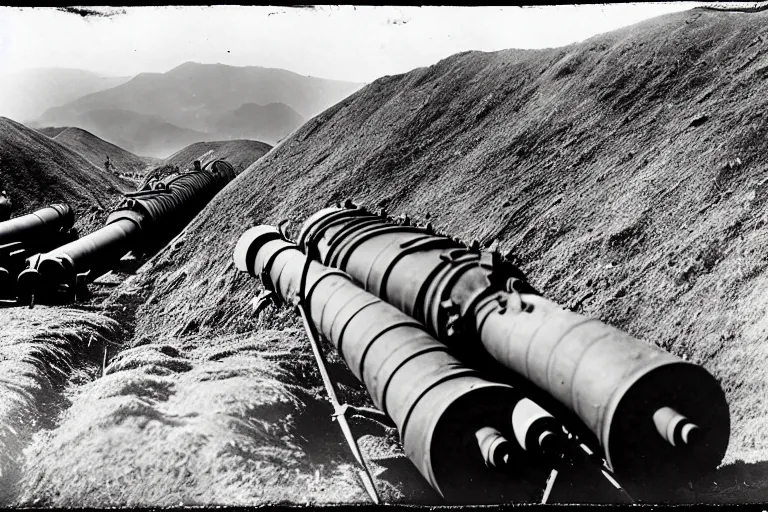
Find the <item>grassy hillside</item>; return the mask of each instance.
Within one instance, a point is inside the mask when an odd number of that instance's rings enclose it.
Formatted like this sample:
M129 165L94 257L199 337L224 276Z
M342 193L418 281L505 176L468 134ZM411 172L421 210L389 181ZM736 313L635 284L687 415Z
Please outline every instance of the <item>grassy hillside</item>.
M113 344L120 329L118 323L102 315L84 312L80 310L38 307L32 310L25 308L0 309L0 319L3 327L0 331L0 503L6 504L13 498L12 489L22 476L23 450L34 433L42 428L50 428L54 423L57 414L68 406L68 400L60 394L68 383L89 381L100 373L101 357L106 346Z
M268 309L256 318L250 310L257 283L235 270L231 253L242 231L255 224L291 220L294 231L307 216L330 202L346 199L431 221L437 229L513 253L538 290L562 304L572 306L701 365L721 380L731 406L732 436L724 465L718 472L668 497L673 501L768 501L768 411L766 378L768 317L767 285L768 150L768 14L695 10L661 17L561 49L463 53L406 74L381 78L313 119L241 174L171 243L136 276L119 287L112 298L120 308L129 294L136 328L125 349L109 364L108 377L68 388L73 404L56 427L36 437L29 449L17 502L52 504L240 504L367 501L330 415L299 321L289 308ZM434 502L415 477L374 464L378 485L386 501ZM369 459L382 450L398 454L392 431L366 430L360 421L353 426ZM342 382L343 399L361 403L362 390L334 359L331 369Z
M9 193L14 205L13 216L31 212L53 202L67 202L77 211L76 227L87 230L102 223L112 204L120 198L121 193L130 189L131 185L92 163L73 150L32 129L6 118L0 118L0 186Z
M115 173L137 173L143 171L147 165L146 161L140 157L121 148L105 141L85 130L74 127L69 127L52 137L55 141L70 148L84 157L95 166L104 168L104 162L108 155Z

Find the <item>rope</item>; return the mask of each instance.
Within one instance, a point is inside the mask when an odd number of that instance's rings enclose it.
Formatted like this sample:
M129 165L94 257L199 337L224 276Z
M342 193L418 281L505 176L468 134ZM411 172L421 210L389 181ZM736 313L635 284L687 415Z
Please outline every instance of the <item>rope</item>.
M596 456L586 445L575 439L575 442L579 447L587 456L579 459L581 464L592 464L598 467L602 475L612 486L620 492L628 499L630 503L635 504L636 502L622 486L618 483L613 474L602 462L602 459ZM558 475L558 468L553 468L548 478L541 503L546 504L549 499L552 490L556 479ZM579 462L571 458L569 464L573 465Z
M553 468L547 480L546 487L542 499L541 504L546 504L548 500L554 485L556 479L559 471L555 468Z
M594 453L585 445L583 443L577 442L582 451L588 455L588 460L599 466L602 475L634 505L635 501L623 487L618 482L615 478L615 476L600 460L600 463L594 460Z
M345 404L340 404L335 389L328 373L322 353L317 342L318 334L315 328L309 320L306 308L305 298L306 278L312 260L310 252L317 249L314 243L309 245L307 252L307 256L300 284L298 308L322 379L329 399L334 409L333 419L337 421L352 453L360 468L358 473L369 496L375 504L381 504L370 472L363 459L358 445L352 433L346 417L346 413L349 406Z

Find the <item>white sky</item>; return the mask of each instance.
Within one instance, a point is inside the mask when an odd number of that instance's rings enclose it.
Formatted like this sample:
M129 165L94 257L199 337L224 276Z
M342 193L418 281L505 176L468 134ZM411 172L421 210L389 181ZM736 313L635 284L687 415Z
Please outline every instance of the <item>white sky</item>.
M20 8L0 7L0 74L36 67L53 67L85 69L112 76L128 76L143 72L164 72L186 61L284 68L301 74L349 81L370 82L381 76L402 73L417 67L430 65L454 53L469 50L491 51L512 48L540 48L561 46L663 14L689 9L701 4L696 2L540 6L531 7L378 7L322 6L311 9L257 6L87 8L114 13L111 17L93 16L84 17L50 8Z

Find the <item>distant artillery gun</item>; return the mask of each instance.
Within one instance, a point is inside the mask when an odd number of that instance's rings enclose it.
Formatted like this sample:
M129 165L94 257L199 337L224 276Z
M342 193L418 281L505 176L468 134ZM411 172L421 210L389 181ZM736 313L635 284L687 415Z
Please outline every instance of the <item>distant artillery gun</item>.
M47 251L59 246L77 239L78 233L73 227L75 219L74 212L68 204L54 204L29 214L17 217L0 223L0 298L14 298L16 289L16 281L18 276L28 264L27 259L43 251Z
M206 165L209 159L213 159L214 157L214 150L210 149L198 157L196 161L200 162L204 165Z
M151 180L139 191L125 195L125 199L109 216L104 227L79 239L41 255L30 263L30 267L19 273L17 287L19 300L33 302L37 296L47 300L57 296L71 298L88 283L115 268L121 259L129 253L148 253L157 249L181 231L192 218L227 184L236 176L231 164L218 160L198 171L170 175L161 179Z

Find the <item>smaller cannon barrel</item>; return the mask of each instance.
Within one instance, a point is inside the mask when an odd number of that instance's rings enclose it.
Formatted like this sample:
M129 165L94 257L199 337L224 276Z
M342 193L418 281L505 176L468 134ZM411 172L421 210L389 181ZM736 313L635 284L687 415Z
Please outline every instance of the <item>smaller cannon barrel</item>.
M121 218L92 233L43 255L37 260L36 265L21 272L18 277L18 287L20 295L33 295L43 291L50 292L53 286L63 286L71 289L75 287L78 274L86 274L92 280L109 271L119 259L131 250L140 234L140 224L130 219Z
M47 251L77 238L77 232L73 229L74 221L74 212L68 204L54 204L29 214L14 218L0 223L0 297L8 297L13 295L17 277L27 264L27 258L42 251Z
M42 255L30 267L19 274L17 289L20 297L53 293L61 288L70 289L75 288L79 275L87 281L92 281L115 267L120 259L131 251L148 251L156 249L183 228L235 175L234 169L226 162L218 160L211 163L209 168L198 171L169 176L161 180L164 186L157 190L149 189L132 194L127 194L125 200L110 214L104 227L77 240Z
M357 208L326 208L311 216L302 227L298 242L305 250L312 244L316 245L320 261L348 273L366 289L423 323L431 334L448 345L466 353L479 348L503 366L532 383L575 415L590 431L603 450L609 464L618 476L659 487L713 469L721 462L728 444L730 425L728 405L717 380L704 369L595 319L567 311L541 296L528 283L523 273L499 255L472 249L451 238L435 234L432 229L397 223Z
M45 243L45 238L58 233L67 231L74 226L74 212L68 204L54 204L32 213L0 222L0 246L16 242L27 244L34 243Z
M303 274L306 269L306 306L310 320L335 347L352 372L366 387L375 405L392 418L400 434L405 453L432 487L450 502L475 503L511 501L515 482L538 475L542 484L549 466L562 452L567 441L562 427L554 417L510 385L490 381L452 356L446 346L429 335L422 325L392 306L357 286L347 274L307 259L297 246L285 240L274 227L260 226L248 230L240 238L233 254L237 269L261 278L264 285L285 301L293 302L299 294Z

